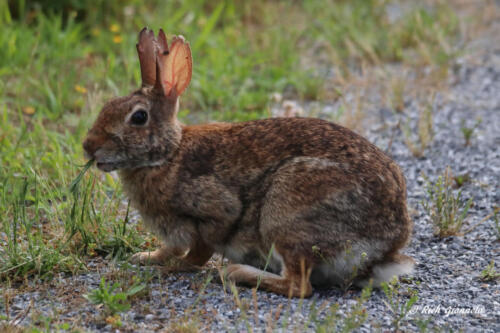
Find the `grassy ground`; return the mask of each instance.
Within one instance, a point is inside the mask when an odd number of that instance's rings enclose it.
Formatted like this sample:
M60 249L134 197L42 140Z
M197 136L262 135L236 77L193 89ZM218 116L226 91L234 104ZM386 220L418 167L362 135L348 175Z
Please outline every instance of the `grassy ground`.
M120 262L139 249L153 248L157 241L137 226L129 227L128 208L116 178L93 170L85 175L79 187L70 192L69 187L84 163L81 142L103 103L112 96L125 95L140 84L140 75L135 46L138 31L146 25L156 30L161 27L169 34L183 34L191 43L194 61L193 81L182 101L180 116L186 122L213 120L242 121L270 116L271 94L277 93L289 99L327 103L342 101L344 90L369 85L371 81L359 80L363 75L387 63L398 63L408 71L426 71L425 80L434 79L434 87L440 87L452 61L460 52L458 41L468 37L467 27L474 26L474 21L462 16L446 1L405 2L376 0L324 1L150 1L147 6L138 0L123 1L119 4L102 0L90 6L83 1L10 1L0 3L0 275L2 291L27 279L48 280L59 271L74 274L86 270L88 261L96 257L113 258ZM383 93L390 108L398 112L408 92L401 79L385 72ZM332 114L332 118L349 123L343 116L351 105L346 102Z

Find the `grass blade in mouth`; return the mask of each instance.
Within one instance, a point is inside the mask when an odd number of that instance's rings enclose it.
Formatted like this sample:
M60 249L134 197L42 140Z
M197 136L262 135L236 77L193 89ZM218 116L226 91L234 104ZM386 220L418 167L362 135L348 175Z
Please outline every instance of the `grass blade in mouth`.
M94 164L95 160L94 159L90 159L83 167L83 168L77 176L71 183L69 187L69 189L71 193L75 193L77 189L80 182L84 175L90 167Z

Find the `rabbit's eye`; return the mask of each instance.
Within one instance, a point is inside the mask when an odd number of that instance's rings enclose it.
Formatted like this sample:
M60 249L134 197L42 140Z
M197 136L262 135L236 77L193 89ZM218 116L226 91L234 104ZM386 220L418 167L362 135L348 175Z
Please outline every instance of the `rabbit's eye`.
M148 115L146 111L141 109L133 113L130 119L131 123L135 125L144 125L146 122L148 118Z

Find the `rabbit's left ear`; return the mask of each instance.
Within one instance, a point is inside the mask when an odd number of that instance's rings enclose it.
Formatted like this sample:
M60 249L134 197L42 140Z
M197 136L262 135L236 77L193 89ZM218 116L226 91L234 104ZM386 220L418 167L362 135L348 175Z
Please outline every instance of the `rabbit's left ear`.
M153 31L145 27L141 31L139 35L139 40L136 46L139 58L141 71L142 86L153 86L156 81L156 74L155 65L156 61L155 46L155 40Z
M175 36L173 39L168 51L162 50L162 46L158 48L157 62L157 77L161 78L161 80L156 79L156 85L159 89L161 87L166 97L175 99L182 94L189 84L192 76L192 59L190 47L188 42L186 42L182 36ZM162 39L159 35L159 44L162 44L161 39Z

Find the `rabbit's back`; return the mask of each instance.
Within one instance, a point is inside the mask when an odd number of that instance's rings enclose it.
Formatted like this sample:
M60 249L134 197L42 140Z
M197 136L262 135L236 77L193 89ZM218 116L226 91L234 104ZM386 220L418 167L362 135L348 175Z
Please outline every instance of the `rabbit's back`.
M349 176L355 178L362 178L389 173L393 173L400 187L404 187L404 180L398 167L388 156L364 138L343 127L327 121L311 118L273 118L233 124L219 123L184 127L182 141L178 159L186 174L197 176L207 174L223 174L230 181L247 183L267 172L271 172L279 166L296 157L318 158L317 164L327 160L342 167Z

